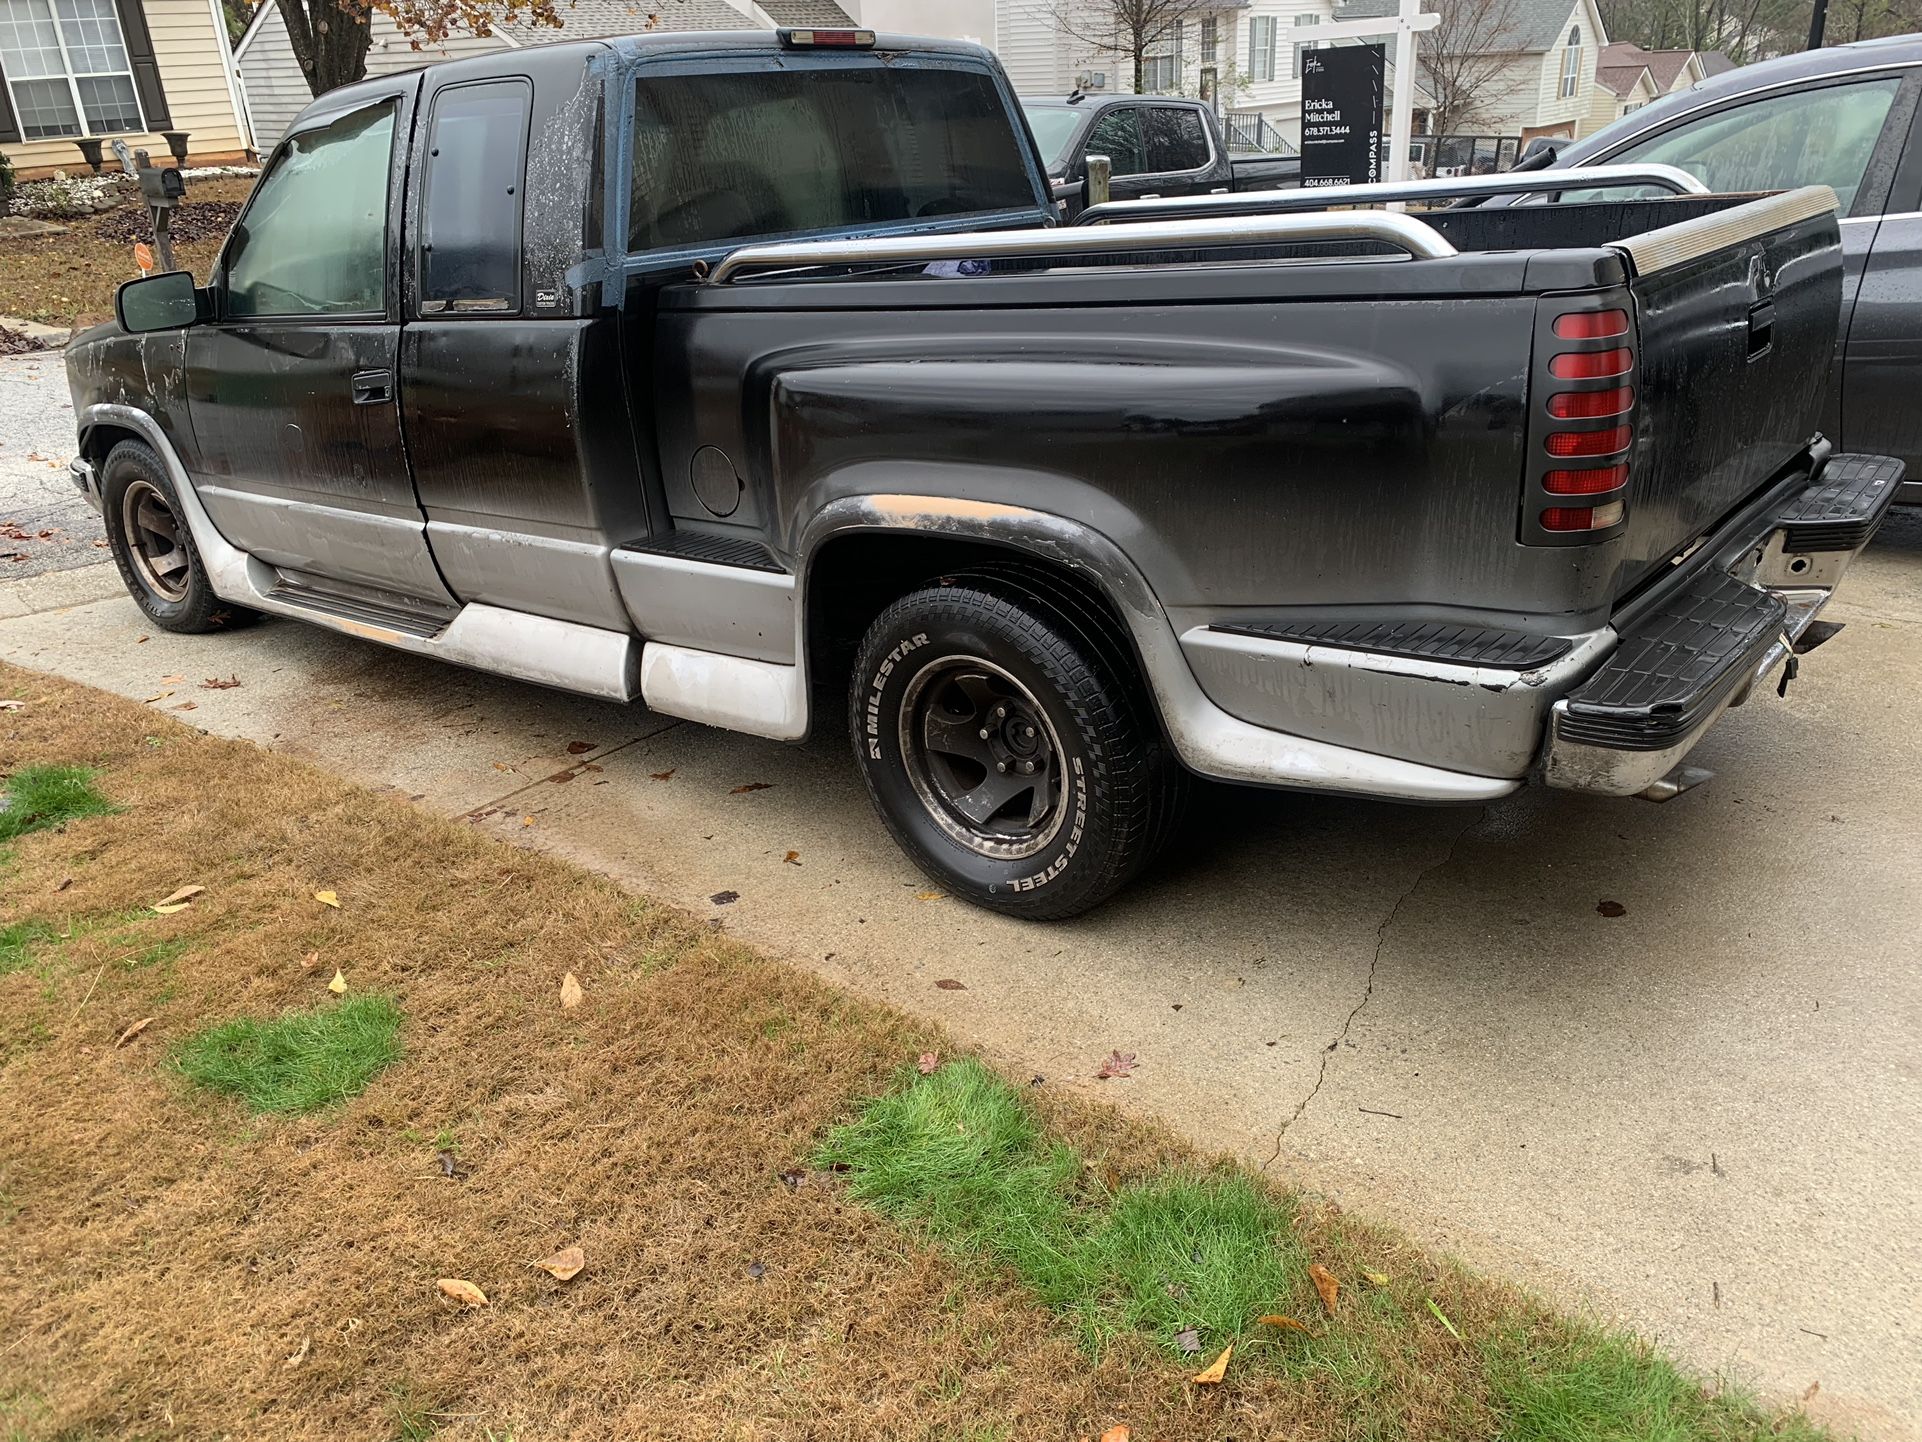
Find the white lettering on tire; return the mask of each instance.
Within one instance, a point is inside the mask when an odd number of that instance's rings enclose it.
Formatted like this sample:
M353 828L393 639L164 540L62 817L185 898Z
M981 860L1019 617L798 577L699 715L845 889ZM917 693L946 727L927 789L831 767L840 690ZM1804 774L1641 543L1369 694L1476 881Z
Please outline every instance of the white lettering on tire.
M881 760L880 736L881 732L881 698L886 681L904 655L927 644L927 633L916 633L894 646L882 661L870 681L865 709L865 729L870 760Z

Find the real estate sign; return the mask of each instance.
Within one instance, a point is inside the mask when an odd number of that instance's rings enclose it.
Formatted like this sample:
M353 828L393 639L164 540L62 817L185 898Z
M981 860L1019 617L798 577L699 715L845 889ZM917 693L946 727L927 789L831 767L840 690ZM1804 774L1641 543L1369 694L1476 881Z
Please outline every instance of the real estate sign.
M1373 183L1382 179L1383 155L1382 131L1386 49L1381 43L1306 50L1302 52L1302 183L1304 187Z

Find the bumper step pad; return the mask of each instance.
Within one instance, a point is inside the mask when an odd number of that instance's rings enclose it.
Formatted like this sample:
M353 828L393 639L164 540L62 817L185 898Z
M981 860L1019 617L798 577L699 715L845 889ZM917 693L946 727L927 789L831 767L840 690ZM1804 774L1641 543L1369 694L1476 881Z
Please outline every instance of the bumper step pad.
M678 530L659 537L624 544L617 549L632 552L674 557L690 561L786 575L787 569L766 545L748 538Z
M1793 553L1853 551L1867 543L1900 488L1904 474L1904 463L1891 457L1861 454L1832 455L1813 484L1788 504L1777 520L1784 534L1784 550Z
M1561 658L1573 647L1571 640L1495 629L1429 622L1363 622L1303 618L1287 621L1256 621L1216 623L1209 630L1309 646L1325 646L1426 661L1509 670L1529 670Z
M1625 635L1605 666L1566 699L1560 730L1563 740L1621 750L1654 751L1674 746L1717 714L1740 685L1752 678L1770 647L1782 636L1787 607L1779 597L1740 582L1725 573L1711 572L1674 596Z

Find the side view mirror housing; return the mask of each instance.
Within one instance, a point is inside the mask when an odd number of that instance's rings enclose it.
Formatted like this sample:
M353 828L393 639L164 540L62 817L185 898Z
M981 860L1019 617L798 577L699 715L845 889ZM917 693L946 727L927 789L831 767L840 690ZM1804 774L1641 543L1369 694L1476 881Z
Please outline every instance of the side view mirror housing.
M132 280L120 286L115 297L116 317L121 327L130 334L142 334L188 328L206 317L206 292L196 287L191 272L172 271Z

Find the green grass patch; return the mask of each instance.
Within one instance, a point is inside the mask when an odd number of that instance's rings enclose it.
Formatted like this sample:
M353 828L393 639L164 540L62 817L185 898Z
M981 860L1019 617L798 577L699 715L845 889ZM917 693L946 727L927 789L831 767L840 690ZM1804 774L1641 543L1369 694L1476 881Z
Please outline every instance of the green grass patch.
M22 970L31 962L34 947L53 939L56 934L50 924L30 919L0 927L0 977Z
M1444 1326L1419 1306L1406 1307L1386 1289L1351 1287L1334 1317L1324 1318L1306 1271L1310 1260L1294 1230L1292 1204L1240 1169L1173 1171L1118 1186L1103 1185L1076 1151L1048 1135L1021 1092L975 1060L965 1059L904 1081L825 1137L813 1164L843 1173L850 1194L961 1257L1012 1271L1047 1307L1071 1322L1092 1353L1124 1333L1144 1334L1199 1366L1230 1340L1265 1339L1237 1353L1236 1367L1266 1366L1336 1396L1362 1435L1395 1435L1391 1406ZM1818 1442L1827 1434L1796 1413L1772 1417L1735 1394L1712 1393L1635 1338L1544 1316L1518 1304L1516 1320L1490 1337L1445 1344L1470 1349L1459 1405L1492 1410L1505 1442L1727 1442L1765 1437ZM1316 1335L1284 1340L1255 1320L1273 1311L1308 1320Z
M194 1084L237 1097L258 1112L303 1114L358 1095L377 1074L400 1057L401 1010L391 997L367 994L309 1010L289 1012L274 1020L239 1019L208 1028L183 1042L174 1050L174 1066Z
M22 769L9 778L0 807L0 844L82 817L109 814L116 809L94 788L94 773L86 768L67 766L42 766Z

